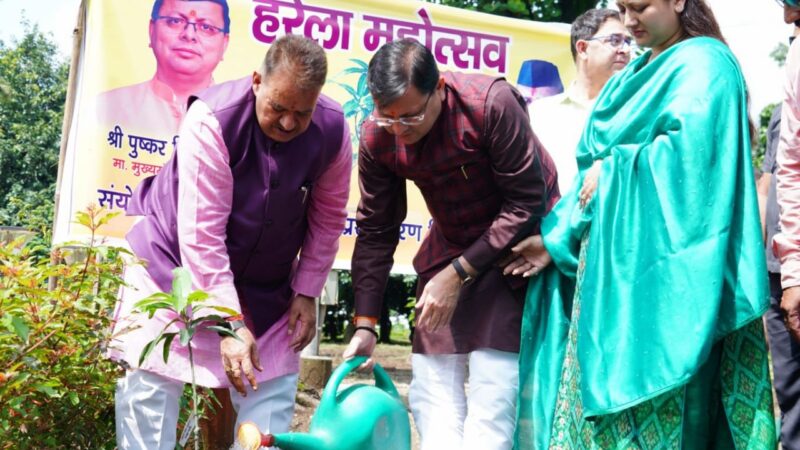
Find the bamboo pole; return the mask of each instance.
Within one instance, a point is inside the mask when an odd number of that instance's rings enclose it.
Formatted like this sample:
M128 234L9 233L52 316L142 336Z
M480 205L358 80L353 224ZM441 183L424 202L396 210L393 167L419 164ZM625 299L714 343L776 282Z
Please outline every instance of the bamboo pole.
M56 236L57 216L58 210L60 203L61 189L66 151L69 141L69 132L71 127L74 114L78 76L77 72L79 63L81 58L81 47L85 30L86 4L87 0L82 0L79 7L76 26L73 31L73 41L67 89L67 93L62 124L58 168L54 202L53 236Z
M54 199L54 211L52 237L56 237L57 227L58 209L60 204L61 188L66 152L69 140L69 134L74 114L78 75L77 73L81 55L81 47L85 30L86 0L81 0L76 21L76 26L73 31L73 42L67 88L67 92L62 123L57 176ZM55 290L56 278L51 276L48 281L49 290ZM51 264L55 265L59 263L54 252L51 252Z

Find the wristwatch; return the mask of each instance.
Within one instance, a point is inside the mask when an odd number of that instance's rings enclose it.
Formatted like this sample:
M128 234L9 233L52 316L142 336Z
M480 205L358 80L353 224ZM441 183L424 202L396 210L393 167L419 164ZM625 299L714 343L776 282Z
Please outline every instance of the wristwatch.
M468 283L472 281L473 277L469 275L460 262L458 257L452 260L452 265L460 278L463 285Z
M231 321L227 321L223 324L219 326L226 328L231 331L235 332L237 330L246 326L244 321L242 320L235 320ZM223 337L227 337L228 335L222 333L218 333L219 335Z

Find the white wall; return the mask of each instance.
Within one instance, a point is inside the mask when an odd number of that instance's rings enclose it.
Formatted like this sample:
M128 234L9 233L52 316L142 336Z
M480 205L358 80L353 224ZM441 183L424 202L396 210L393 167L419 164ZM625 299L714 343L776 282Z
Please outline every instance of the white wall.
M792 34L793 26L783 23L783 10L774 0L706 0L715 14L725 37L741 65L751 94L752 112L754 119L765 105L781 101L783 90L784 72L769 55L780 42L788 43L788 37Z

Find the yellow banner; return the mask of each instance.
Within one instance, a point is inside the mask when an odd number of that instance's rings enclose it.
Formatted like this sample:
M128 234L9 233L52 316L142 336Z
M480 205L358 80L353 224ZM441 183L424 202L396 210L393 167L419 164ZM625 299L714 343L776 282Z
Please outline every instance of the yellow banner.
M270 43L283 34L302 34L316 40L327 50L329 67L324 92L342 104L352 132L354 166L348 212L334 268L348 269L356 236L355 213L359 196L356 166L358 126L370 113L372 105L366 86L366 67L373 53L385 42L403 37L413 37L432 49L441 69L486 73L505 77L528 96L549 95L573 78L574 69L569 49L569 26L510 19L417 1L228 0L229 21L224 20L223 0L182 2L180 13L163 14L176 0L166 0L153 14L153 4L145 1L86 0L86 26L79 62L75 109L64 161L55 232L56 243L81 238L85 231L71 222L76 212L93 203L112 211L123 212L134 189L140 181L159 172L178 144L178 126L185 109L180 80L170 80L169 73L208 74L209 81L217 83L250 75L259 66ZM408 215L401 230L401 240L395 255L394 273L413 273L411 262L432 221L417 188L408 183ZM136 218L119 216L102 230L106 237L122 239Z

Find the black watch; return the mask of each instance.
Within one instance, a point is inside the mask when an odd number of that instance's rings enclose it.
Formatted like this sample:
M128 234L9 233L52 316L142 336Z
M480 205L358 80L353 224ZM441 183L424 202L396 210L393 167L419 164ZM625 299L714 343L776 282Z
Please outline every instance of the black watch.
M242 320L235 320L233 321L228 321L224 322L221 326L233 332L237 330L246 326L244 321ZM217 333L221 336L223 337L227 337L229 336L223 333Z
M473 277L469 275L460 262L458 257L452 260L452 265L457 273L461 280L462 284L466 284L472 281Z

